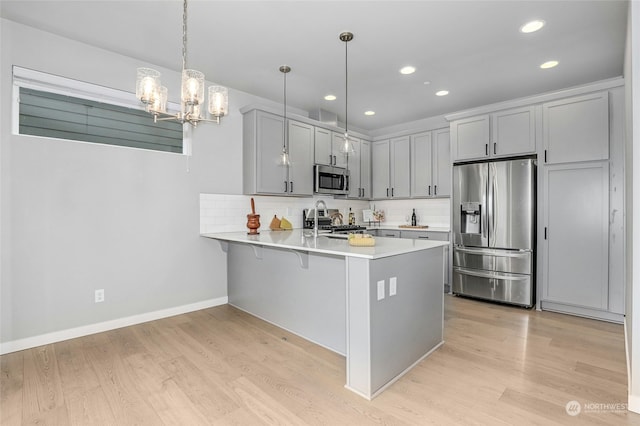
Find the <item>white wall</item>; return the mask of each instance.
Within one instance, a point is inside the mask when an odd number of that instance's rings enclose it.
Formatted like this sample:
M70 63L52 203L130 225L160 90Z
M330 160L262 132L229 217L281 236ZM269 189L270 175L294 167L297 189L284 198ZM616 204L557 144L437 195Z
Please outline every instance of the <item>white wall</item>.
M631 1L629 5L629 16L627 32L624 73L626 85L626 189L625 207L627 232L626 249L626 309L625 326L629 372L629 395L628 406L629 410L640 413L640 351L637 347L640 343L640 287L640 275L633 265L640 265L640 226L633 226L635 221L640 224L640 173L633 173L634 166L636 171L640 170L640 137L640 79L640 56L638 48L640 37L640 2Z
M226 302L226 260L218 245L199 236L199 196L201 192L240 194L242 189L242 117L237 108L247 104L268 101L230 89L230 113L220 126L209 124L200 125L194 132L193 157L120 147L11 135L12 64L127 91L134 92L136 68L148 64L8 21L1 20L0 105L2 112L0 134L1 193L0 352L15 350L38 341L38 335L54 341L62 331L73 330L143 314ZM173 102L178 93L179 73L161 69ZM94 304L94 289L105 289L105 303Z

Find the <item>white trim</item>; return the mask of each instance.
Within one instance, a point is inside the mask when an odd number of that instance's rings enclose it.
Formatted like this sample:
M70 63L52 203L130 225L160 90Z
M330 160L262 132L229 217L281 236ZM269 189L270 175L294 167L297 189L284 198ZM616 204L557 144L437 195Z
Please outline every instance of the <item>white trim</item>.
M24 68L14 65L13 68L13 84L21 87L85 99L103 103L111 104L129 108L143 110L134 93L76 80L64 77Z
M525 106L528 106L574 96L586 94L593 92L608 90L617 87L624 86L625 81L622 76L570 88L555 91L491 104L467 110L446 114L445 117L447 121L453 121L469 117L496 112L502 110Z
M131 316L78 327L26 338L0 343L0 355L54 343L98 333L148 322L217 306L223 305L228 303L228 296L194 303Z

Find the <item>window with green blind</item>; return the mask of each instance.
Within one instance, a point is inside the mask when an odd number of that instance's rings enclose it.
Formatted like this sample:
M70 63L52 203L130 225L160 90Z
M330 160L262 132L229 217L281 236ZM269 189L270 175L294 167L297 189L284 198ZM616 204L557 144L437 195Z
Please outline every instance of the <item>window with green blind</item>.
M155 123L150 115L142 110L28 88L19 87L19 134L122 146L168 152L183 153L183 129L181 123L170 121L160 121Z

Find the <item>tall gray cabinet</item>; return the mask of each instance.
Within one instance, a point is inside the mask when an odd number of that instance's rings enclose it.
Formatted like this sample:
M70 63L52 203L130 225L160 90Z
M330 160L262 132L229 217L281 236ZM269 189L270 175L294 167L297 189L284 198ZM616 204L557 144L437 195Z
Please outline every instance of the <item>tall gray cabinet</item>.
M619 278L610 279L610 268L618 261L610 257L610 241L613 235L610 229L611 199L610 165L622 171L620 162L611 163L610 150L614 142L610 125L612 100L608 91L601 91L542 104L543 149L541 161L543 188L542 210L543 240L542 287L541 308L619 322L623 320L623 292L616 288L623 286Z

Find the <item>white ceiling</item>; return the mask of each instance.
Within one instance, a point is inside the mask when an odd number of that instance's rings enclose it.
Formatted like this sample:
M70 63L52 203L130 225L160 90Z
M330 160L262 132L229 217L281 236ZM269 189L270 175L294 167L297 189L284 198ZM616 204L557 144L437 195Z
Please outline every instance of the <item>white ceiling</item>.
M188 66L204 72L208 80L280 102L283 98L282 75L278 70L283 63L293 68L287 79L287 104L309 111L324 109L335 113L344 121L344 44L337 37L344 30L355 33L349 47L349 127L371 130L496 102L559 89L622 75L628 3L624 1L519 1L218 1L190 0L189 5ZM106 1L13 1L1 0L0 16L15 21L178 71L181 66L182 0ZM547 25L538 33L524 34L519 32L519 26L532 19L544 19ZM559 60L560 66L543 71L538 65L550 59ZM405 65L415 65L417 73L403 77L398 70ZM449 96L438 97L433 94L440 89L450 90ZM322 99L329 92L339 98L331 103ZM375 116L363 116L365 110L376 110Z

